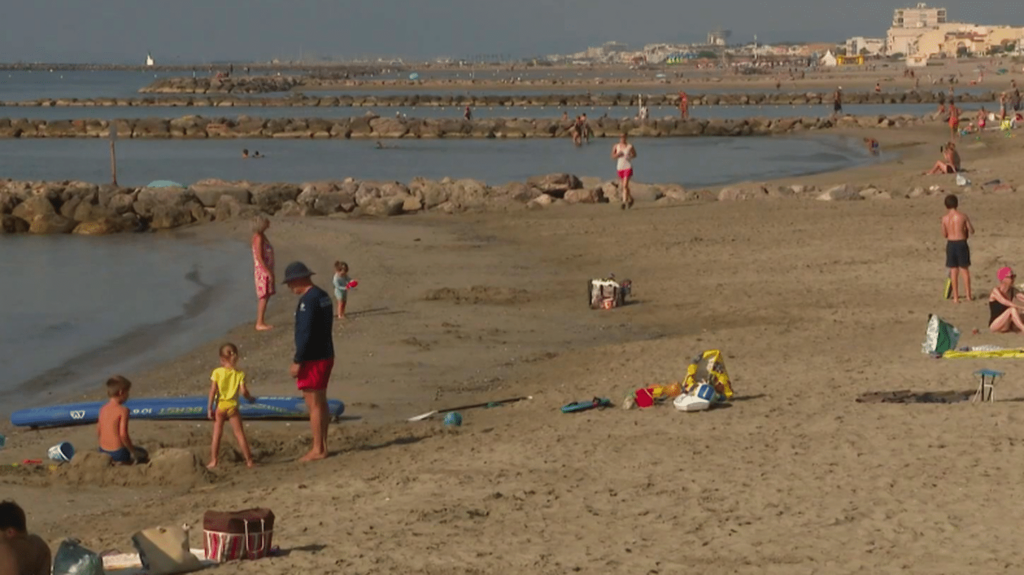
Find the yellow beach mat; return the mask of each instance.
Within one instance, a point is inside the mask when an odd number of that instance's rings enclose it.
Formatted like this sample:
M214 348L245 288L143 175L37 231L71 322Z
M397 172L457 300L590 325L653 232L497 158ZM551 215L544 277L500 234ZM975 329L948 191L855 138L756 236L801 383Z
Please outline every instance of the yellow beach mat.
M1019 358L1024 359L1024 349L1005 349L1001 350L989 350L967 351L960 351L950 350L943 353L941 357L945 359L966 358Z

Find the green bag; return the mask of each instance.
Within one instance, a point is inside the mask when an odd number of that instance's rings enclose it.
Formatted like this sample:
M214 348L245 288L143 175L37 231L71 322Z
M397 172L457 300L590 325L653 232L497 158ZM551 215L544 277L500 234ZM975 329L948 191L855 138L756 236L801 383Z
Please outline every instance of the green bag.
M955 350L961 334L959 330L952 325L935 315L929 315L929 318L926 331L926 338L922 346L923 353L930 355L941 355L947 351L951 350Z

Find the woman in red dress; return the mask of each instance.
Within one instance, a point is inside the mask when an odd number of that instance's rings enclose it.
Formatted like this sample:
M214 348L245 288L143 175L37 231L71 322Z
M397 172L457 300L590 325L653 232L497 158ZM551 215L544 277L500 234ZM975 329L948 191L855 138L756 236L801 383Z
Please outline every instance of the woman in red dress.
M254 273L256 293L258 298L257 318L255 329L259 331L271 330L273 327L265 323L265 315L269 298L275 294L274 255L273 247L267 238L265 233L270 224L267 217L260 215L254 218L252 228L253 233L252 244L252 249L254 261Z

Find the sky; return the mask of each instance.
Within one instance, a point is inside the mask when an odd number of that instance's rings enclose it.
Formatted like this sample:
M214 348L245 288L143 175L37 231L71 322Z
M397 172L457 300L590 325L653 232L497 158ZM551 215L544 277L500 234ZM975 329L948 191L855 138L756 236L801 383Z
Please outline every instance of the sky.
M575 52L613 39L638 48L648 43L702 41L709 30L721 27L733 31L732 42L749 42L756 33L760 42L807 41L841 41L851 36L884 37L894 8L914 5L917 1L864 0L566 0L7 0L3 8L5 26L0 38L0 62L141 63L149 51L160 64L233 61L296 60L301 56L344 58L377 57L433 58L438 57L470 58L496 54L523 57ZM990 24L1024 25L1024 15L1019 0L949 0L935 5L948 7L951 20Z

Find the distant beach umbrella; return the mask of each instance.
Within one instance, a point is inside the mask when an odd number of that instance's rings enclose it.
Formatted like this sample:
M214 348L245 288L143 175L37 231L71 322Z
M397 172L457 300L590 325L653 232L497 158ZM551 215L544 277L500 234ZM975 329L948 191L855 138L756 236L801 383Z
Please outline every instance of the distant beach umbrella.
M417 73L412 73L409 75L409 79L411 80L415 80L419 79L419 74Z

